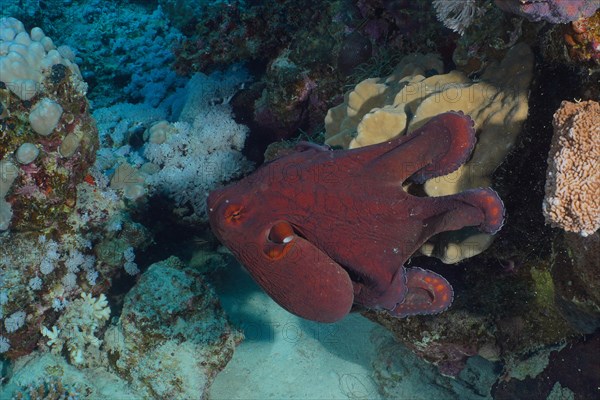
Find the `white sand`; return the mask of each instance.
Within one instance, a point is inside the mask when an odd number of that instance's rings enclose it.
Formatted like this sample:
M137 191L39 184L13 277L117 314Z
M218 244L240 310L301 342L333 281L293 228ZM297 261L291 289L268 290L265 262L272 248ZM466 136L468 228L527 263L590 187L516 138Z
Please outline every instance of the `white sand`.
M226 277L226 283L218 289L224 308L235 324L243 328L247 339L238 347L229 364L217 377L212 387L211 396L212 400L255 399L338 399L357 398L380 399L373 379L371 365L376 354L370 339L372 330L377 330L384 335L391 335L383 328L354 313L336 324L323 324L307 321L290 314L275 303L254 283L246 272L237 266L232 266Z
M232 359L214 381L210 394L210 400L259 400L267 399L290 400L298 399L315 400L357 399L372 400L394 399L411 400L476 400L491 399L489 392L495 377L492 364L478 357L470 359L467 367L458 380L441 376L435 367L419 359L400 343L396 342L389 331L357 314L352 314L336 324L320 324L304 320L289 313L272 301L237 263L232 263L223 274L221 284L217 284L217 291L226 312L234 324L244 329L246 339L236 350Z

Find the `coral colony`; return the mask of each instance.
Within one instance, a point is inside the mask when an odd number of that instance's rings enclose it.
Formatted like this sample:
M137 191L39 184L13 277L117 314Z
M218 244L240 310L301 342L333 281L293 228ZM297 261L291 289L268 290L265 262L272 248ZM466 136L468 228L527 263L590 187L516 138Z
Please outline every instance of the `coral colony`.
M600 102L600 4L598 0L363 0L250 2L246 1L0 1L0 347L0 398L130 399L289 398L327 396L334 398L596 398L600 384L597 374L600 321ZM252 338L264 327L294 327L298 341L270 333L267 343ZM360 340L335 334L335 346L315 332L325 329L356 331L365 328ZM305 376L311 385L288 385Z

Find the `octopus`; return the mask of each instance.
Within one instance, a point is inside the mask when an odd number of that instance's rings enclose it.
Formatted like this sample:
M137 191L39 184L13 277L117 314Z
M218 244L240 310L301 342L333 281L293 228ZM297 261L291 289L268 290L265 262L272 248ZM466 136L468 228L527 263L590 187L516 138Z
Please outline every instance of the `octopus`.
M476 141L474 121L461 112L450 111L436 116L414 132L382 143L351 150L333 150L325 146L302 142L291 152L263 165L245 178L211 192L206 200L211 229L271 298L288 311L305 319L322 322L335 322L347 315L354 305L369 309L384 310L398 318L416 315L437 314L447 309L453 301L453 289L449 282L439 274L417 267L405 266L412 255L430 238L438 233L473 226L486 233L495 234L504 224L504 206L498 194L490 188L480 188L442 197L420 197L409 193L402 186L409 181L418 184L432 178L443 176L455 170L469 158Z

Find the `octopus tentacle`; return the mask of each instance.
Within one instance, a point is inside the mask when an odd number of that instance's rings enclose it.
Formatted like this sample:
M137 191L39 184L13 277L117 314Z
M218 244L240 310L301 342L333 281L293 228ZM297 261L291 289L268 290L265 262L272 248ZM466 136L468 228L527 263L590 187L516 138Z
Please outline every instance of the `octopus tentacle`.
M449 112L439 115L432 119L423 126L406 136L397 138L386 143L363 148L377 156L371 158L365 166L363 173L369 176L377 176L380 180L401 183L410 177L413 181L421 183L428 179L438 176L442 176L454 171L467 160L474 147L476 140L473 120L461 112Z
M408 292L403 302L397 305L394 309L389 311L390 314L397 317L404 317L416 315L439 314L448 308L452 303L454 295L452 287L443 277L431 271L418 268L409 268L406 273L407 279Z

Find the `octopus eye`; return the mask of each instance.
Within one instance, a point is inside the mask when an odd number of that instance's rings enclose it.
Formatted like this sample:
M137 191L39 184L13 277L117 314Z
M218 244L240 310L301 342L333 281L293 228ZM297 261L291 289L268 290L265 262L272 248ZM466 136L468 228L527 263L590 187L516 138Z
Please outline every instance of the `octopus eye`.
M272 260L279 260L286 256L294 244L295 233L291 225L283 220L273 225L268 235L268 240L265 244L264 251L268 258Z
M243 215L243 210L242 206L238 205L229 205L225 211L224 216L226 221L230 223L234 223L239 222Z
M271 242L284 245L290 243L294 238L295 233L292 227L289 223L283 221L275 224L271 229L269 233L269 239Z

